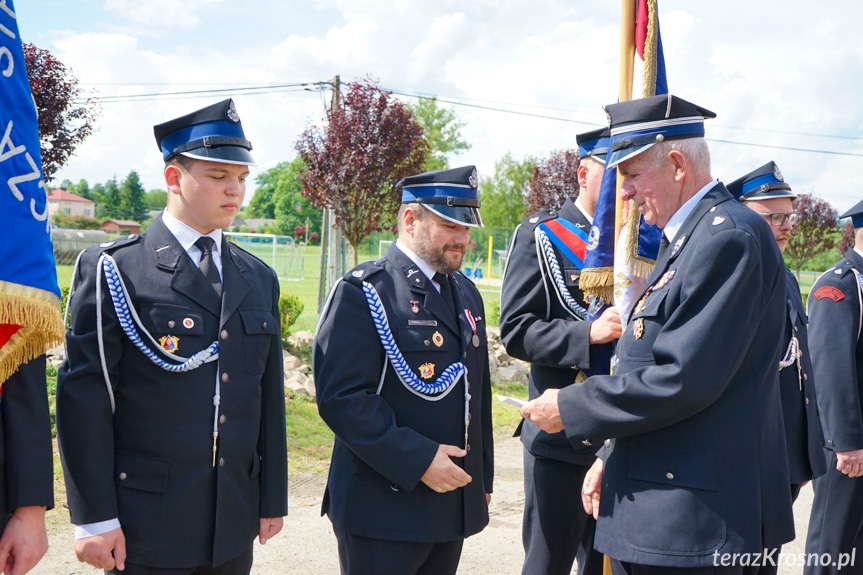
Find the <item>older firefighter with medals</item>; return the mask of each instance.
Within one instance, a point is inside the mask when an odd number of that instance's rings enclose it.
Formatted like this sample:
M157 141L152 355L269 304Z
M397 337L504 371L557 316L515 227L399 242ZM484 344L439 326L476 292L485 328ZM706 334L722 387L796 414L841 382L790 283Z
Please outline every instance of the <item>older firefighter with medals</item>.
M501 294L501 337L509 355L531 362L530 398L539 397L547 388L562 388L584 381L589 373L602 372L597 355L597 346L619 338L622 329L617 311L609 306L596 321L588 321L587 304L578 285L610 139L607 128L577 135L579 163L577 174L580 191L577 197L569 197L558 210L543 210L531 216L516 229L508 253ZM583 510L580 492L584 478L595 458L596 449L591 446L570 444L564 433L546 433L529 420L522 420L520 432L524 448L525 507L522 529L525 549L524 575L569 574L576 559L579 574L602 574L602 556L593 550L595 520Z
M136 575L242 575L250 573L255 535L262 543L280 531L287 509L287 466L284 391L278 305L280 288L274 271L253 255L228 242L221 231L232 222L242 202L252 157L233 101L227 100L154 127L156 139L164 157L168 207L141 235L133 235L85 250L76 264L66 359L59 371L57 397L58 435L79 559L113 573Z
M468 166L407 177L400 182L402 205L398 214L399 237L382 259L358 265L333 287L321 316L314 347L314 373L320 414L336 435L322 510L334 524L342 574L388 573L394 575L456 573L464 538L481 531L487 523L493 471L490 383L484 307L477 289L459 270L469 239L468 228L481 226L475 167Z

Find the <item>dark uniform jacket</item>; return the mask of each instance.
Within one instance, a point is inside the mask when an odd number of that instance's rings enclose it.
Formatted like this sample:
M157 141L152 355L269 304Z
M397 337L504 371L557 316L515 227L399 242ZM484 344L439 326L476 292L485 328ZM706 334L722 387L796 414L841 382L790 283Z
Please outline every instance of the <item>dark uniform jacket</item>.
M793 539L794 532L785 441L778 386L778 365L786 305L785 268L773 235L762 217L734 200L722 184L716 184L696 205L648 279L649 293L640 309L637 304L618 344L616 375L591 377L586 383L562 389L558 398L566 434L572 442L599 445L604 438L616 438L613 448L606 458L595 547L618 560L650 565L688 567L714 565L714 553L759 552Z
M72 327L67 333L68 357L59 371L57 399L58 432L72 522L85 525L118 517L127 539L128 562L157 567L189 567L223 563L249 547L259 530L259 517L280 517L287 514L287 464L283 375L278 306L279 288L275 272L253 256L222 239L223 299L219 296L159 217L145 234L87 250L80 259L71 306ZM171 373L154 364L123 334L103 278L102 303L105 358L116 401L114 416L100 365L96 323L96 262L103 251L113 256L142 323L157 341L166 334L179 337L177 354L187 358L218 340L220 358L186 373ZM212 461L215 378L221 381L220 433L216 467Z
M573 384L580 370L586 370L594 366L596 359L589 346L589 333L592 322L576 319L561 302L554 280L547 272L537 253L535 230L540 223L562 217L587 233L590 229L590 223L570 198L563 205L559 211L544 210L530 217L516 229L508 254L501 294L500 328L502 341L509 355L530 362L529 397L534 399L550 388L563 388ZM564 433L549 434L528 420L523 420L521 427L521 439L527 450L536 456L585 465L592 465L596 449L579 444L576 448L568 441ZM553 249L569 293L581 307L588 308L578 284L581 271L575 263L571 262L552 244Z
M836 452L850 451L863 448L863 369L863 341L860 336L861 324L861 312L860 289L853 268L863 273L863 259L852 247L840 262L825 272L813 285L807 302L810 318L810 342L811 356L817 391L817 397L821 410L821 420L827 448Z
M799 484L826 473L827 469L823 448L824 441L818 411L808 343L807 327L808 319L803 305L798 283L793 273L786 269L787 301L782 353L784 357L792 336L796 336L800 346L801 356L800 373L796 362L780 371L780 391L788 452L789 471L792 484Z
M44 355L24 364L2 384L2 403L0 407L0 534L14 509L26 506L43 506L53 508L53 453L50 418L46 385L46 361Z
M361 536L398 541L452 541L478 532L489 522L485 494L492 491L493 461L490 382L483 302L475 286L459 273L452 274L451 282L458 318L453 317L439 293L419 268L393 243L384 259L359 265L334 287L320 320L314 348L314 373L320 414L336 435L322 510L339 529ZM363 281L372 284L380 296L395 342L414 373L420 375L422 365L433 364L433 377L421 381L434 382L446 367L461 360L467 368L470 387L470 422L467 457L454 459L472 478L471 484L447 493L436 493L420 481L442 443L464 447L464 381L460 379L443 399L429 402L402 383L388 361L382 378L386 357L362 288ZM473 345L473 331L463 310L468 309L476 322L477 345Z

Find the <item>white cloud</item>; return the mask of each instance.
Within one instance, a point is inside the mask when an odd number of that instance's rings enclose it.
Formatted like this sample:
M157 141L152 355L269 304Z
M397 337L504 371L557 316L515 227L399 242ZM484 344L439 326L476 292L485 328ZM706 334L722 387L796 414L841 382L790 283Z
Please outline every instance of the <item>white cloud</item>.
M105 0L104 8L120 17L133 23L156 27L186 29L196 28L200 23L202 14L219 8L219 6L225 4L226 0L196 0L192 1L180 0Z

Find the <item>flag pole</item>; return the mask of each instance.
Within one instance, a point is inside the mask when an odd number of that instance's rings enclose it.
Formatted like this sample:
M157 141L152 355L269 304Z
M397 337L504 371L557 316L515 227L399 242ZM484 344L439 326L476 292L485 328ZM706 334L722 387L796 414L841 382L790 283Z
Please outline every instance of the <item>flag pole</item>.
M621 0L621 27L620 50L619 87L618 102L628 101L632 99L635 46L636 4L637 0ZM623 203L620 196L621 178L618 170L615 210L614 244L616 252L617 241L620 231L622 216Z

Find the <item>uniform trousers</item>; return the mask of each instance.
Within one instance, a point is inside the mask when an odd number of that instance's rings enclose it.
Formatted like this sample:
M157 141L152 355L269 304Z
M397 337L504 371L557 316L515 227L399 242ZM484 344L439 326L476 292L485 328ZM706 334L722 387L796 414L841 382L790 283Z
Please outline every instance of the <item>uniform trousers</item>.
M839 562L841 553L850 553L855 549L855 565L844 566L840 572L835 566L807 565L804 569L804 575L819 575L833 573L863 574L863 477L851 478L836 469L837 459L835 453L826 452L830 460L827 473L814 480L814 497L806 544L806 554L817 553L820 557L828 553L832 562Z
M522 535L525 553L522 575L568 575L572 572L573 561L577 559L578 575L602 575L602 555L593 549L596 521L584 511L581 496L582 485L589 467L557 460L535 456L524 449L524 470L525 502Z
M687 567L670 567L642 565L622 562L621 565L624 571L628 575L755 575L759 567L727 566Z
M218 566L203 566L191 568L162 568L146 566L125 562L125 570L121 571L116 569L104 572L110 575L246 575L250 573L253 561L253 548L251 544L247 549L234 558Z
M763 564L758 571L758 575L777 575L780 562L781 547L778 547L775 552L768 552L773 559L774 564ZM800 484L792 484L791 487L792 502L795 502L799 495L802 485ZM762 562L767 563L767 561Z
M454 575L457 571L464 540L460 539L446 542L408 542L370 538L346 532L333 526L337 540L341 575ZM423 521L420 516L416 521Z

